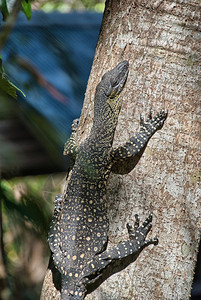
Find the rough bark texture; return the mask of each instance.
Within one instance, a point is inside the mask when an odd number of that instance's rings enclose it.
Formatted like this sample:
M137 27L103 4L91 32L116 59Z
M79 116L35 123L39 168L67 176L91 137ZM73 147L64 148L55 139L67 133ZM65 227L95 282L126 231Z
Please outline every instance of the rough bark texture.
M109 300L126 299L175 299L188 299L190 294L200 235L201 222L200 157L201 144L200 140L201 86L200 82L201 56L201 14L200 0L156 1L134 0L120 1L107 1L102 26L87 90L80 123L79 136L81 142L89 133L93 118L93 99L95 88L104 72L112 68L123 59L127 59L130 64L130 71L126 85L122 93L123 103L115 136L114 146L122 144L135 132L139 129L139 114L147 114L151 106L155 112L164 107L169 109L169 116L162 130L155 134L149 143L138 165L127 175L119 175L113 174L110 178L108 186L108 212L110 219L110 226L109 239L110 245L115 245L120 241L127 238L126 223L134 221L134 214L137 213L144 218L151 212L153 216L153 229L150 236L159 235L159 246L151 246L143 251L138 259L123 271L114 275L105 282L95 291L85 299ZM49 280L43 290L44 299L48 299L48 294L53 295L53 289L48 289L51 282L51 271L49 271Z

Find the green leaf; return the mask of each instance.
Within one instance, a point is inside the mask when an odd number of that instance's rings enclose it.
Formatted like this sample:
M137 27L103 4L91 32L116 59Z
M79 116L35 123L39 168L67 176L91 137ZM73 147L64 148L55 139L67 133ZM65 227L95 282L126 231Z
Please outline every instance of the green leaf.
M7 94L11 96L16 99L17 97L15 86L14 88L12 85L6 77L5 78L3 73L1 73L0 76L0 94Z
M29 21L31 18L31 12L32 14L31 9L31 5L29 0L25 1L27 0L22 0L21 6L22 4L22 10L26 16Z
M0 3L0 11L1 11L3 16L3 20L5 20L8 15L9 14L7 5L6 0L1 0Z
M2 62L1 55L0 56L0 95L3 94L7 94L11 96L16 99L17 97L16 91L18 91L22 93L24 97L26 97L24 93L17 87L11 82L9 80L6 74L5 74Z
M13 0L0 0L0 11L1 11L3 16L3 20L5 21L9 14L12 10L14 2ZM32 2L29 0L22 0L21 3L21 10L23 11L29 21L31 18L31 14L32 14L31 10L31 6L30 2Z
M26 97L25 93L19 88L14 84L8 80L10 85L16 89L18 91L25 97Z

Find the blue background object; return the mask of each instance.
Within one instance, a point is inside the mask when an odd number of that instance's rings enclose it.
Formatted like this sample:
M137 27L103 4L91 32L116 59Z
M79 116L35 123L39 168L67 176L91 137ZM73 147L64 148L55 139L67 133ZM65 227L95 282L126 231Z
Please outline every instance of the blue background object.
M25 15L20 13L13 31L10 35L2 54L4 68L10 80L25 93L26 99L19 93L18 99L21 106L27 106L31 107L41 115L56 129L57 137L61 147L69 135L71 130L71 124L73 119L79 117L83 103L84 95L94 55L102 18L102 14L92 13L72 13L66 14L56 13L46 14L43 12L38 11L33 13L31 21L27 21Z

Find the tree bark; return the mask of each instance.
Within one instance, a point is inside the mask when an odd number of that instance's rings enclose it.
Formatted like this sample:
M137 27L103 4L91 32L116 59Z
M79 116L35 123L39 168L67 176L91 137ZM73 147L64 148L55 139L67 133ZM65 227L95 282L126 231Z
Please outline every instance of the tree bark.
M173 1L153 0L130 0L120 1L114 0L106 2L102 25L93 65L87 89L78 132L80 142L89 134L93 119L93 99L96 87L102 75L122 60L127 59L130 64L130 71L126 85L122 93L123 103L115 135L114 146L122 144L135 132L139 129L139 118L140 114L146 115L152 106L154 113L164 107L169 110L169 115L162 130L156 133L149 143L141 159L135 168L127 175L111 174L108 185L108 213L110 221L109 244L112 246L127 238L126 223L133 221L136 213L143 219L151 213L153 214L153 229L149 236L159 235L159 245L146 248L135 262L131 264L123 271L112 276L85 299L109 300L126 299L169 299L189 299L200 236L201 221L200 156L201 144L200 139L201 87L200 83L201 53L201 9L199 0L177 0ZM53 295L54 289L47 289L51 282L51 271L49 271L50 278L47 284L43 286L43 294L47 296L41 299L54 299L53 296L48 298L47 294Z

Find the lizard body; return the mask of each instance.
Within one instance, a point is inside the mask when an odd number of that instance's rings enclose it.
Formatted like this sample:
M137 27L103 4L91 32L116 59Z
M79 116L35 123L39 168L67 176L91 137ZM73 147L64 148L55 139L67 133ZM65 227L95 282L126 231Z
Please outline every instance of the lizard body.
M76 144L76 131L78 124L77 119L72 126L72 135L65 145L64 154L70 156L74 162L71 175L64 195L59 195L56 200L56 204L49 234L49 243L52 253L55 266L60 271L62 280L61 295L61 300L79 300L84 299L87 291L87 285L96 281L105 271L111 263L118 260L134 254L141 250L148 245L157 243L157 238L145 241L145 238L151 227L151 217L150 215L140 227L137 214L134 229L127 225L129 236L129 240L121 243L110 250L106 250L107 244L108 220L106 208L106 185L108 177L111 171L112 165L120 160L135 156L139 151L145 147L148 141L155 132L162 127L168 113L163 110L154 117L150 114L147 121L141 120L141 127L139 132L134 136L123 146L113 149L112 145L122 101L120 94L125 84L128 74L129 65L127 61L123 61L110 71L107 72L102 78L96 89L94 104L94 119L92 128L89 137L84 142L79 145Z

